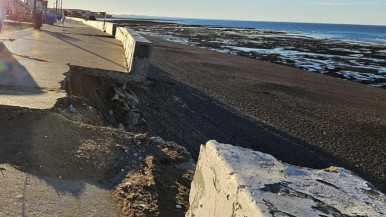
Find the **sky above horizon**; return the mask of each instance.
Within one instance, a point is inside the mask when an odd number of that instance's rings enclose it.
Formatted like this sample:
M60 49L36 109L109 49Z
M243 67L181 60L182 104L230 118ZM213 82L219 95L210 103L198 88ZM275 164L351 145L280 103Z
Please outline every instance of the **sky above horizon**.
M80 9L86 9L94 11L105 11L110 14L121 14L172 17L214 19L239 20L274 21L297 22L332 23L363 24L382 25L386 26L386 0L161 0L76 0L63 0L63 8ZM53 7L55 0L49 0L49 7Z

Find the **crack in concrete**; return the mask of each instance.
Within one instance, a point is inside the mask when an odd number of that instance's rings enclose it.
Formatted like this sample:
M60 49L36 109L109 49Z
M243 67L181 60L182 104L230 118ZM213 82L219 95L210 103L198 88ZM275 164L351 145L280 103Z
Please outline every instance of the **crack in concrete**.
M357 215L354 215L356 216L346 215L342 213L336 208L327 204L320 200L312 196L298 191L288 186L291 183L283 182L279 182L281 183L267 184L262 188L260 190L265 192L269 192L281 195L281 196L285 196L303 198L307 198L313 200L316 205L316 206L311 207L314 209L322 212L328 215L336 216L351 217L361 217ZM263 200L265 203L267 205L272 215L271 211L275 213L280 211L281 212L283 211L277 210L275 207L272 203L264 201L265 199ZM321 183L325 184L324 182ZM329 186L331 185L326 184Z
M283 214L289 217L298 217L291 214L284 212L276 208L275 205L268 200L267 199L263 199L263 201L268 208L269 212L272 216L273 217L275 217L279 215L282 216L279 214Z

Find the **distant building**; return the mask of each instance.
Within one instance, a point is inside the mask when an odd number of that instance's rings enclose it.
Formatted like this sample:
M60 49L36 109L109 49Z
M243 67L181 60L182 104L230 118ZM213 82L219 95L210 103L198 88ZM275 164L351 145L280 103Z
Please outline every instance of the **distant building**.
M7 15L11 15L14 14L19 11L24 11L26 7L26 5L24 1L18 0L1 0L0 2L0 6L2 9Z
M77 17L87 19L91 16L94 16L96 18L104 18L105 16L105 12L93 12L89 10L75 9L65 9L66 12L67 10L68 15L73 17ZM106 18L110 18L113 16L111 15L106 14Z

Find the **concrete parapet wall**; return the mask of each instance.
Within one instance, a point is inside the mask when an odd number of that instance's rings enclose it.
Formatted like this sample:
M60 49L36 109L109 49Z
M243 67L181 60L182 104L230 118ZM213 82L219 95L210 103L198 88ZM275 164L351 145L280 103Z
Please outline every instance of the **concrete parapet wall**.
M80 22L86 21L82 18L70 17L66 17L66 19L68 19Z
M111 22L97 21L86 20L82 22L85 24L91 26L107 33L110 35L115 36L116 29L118 26L118 24L112 23Z
M190 194L190 208L186 216L191 217L201 217L246 216L250 217L271 216L386 216L386 210L385 195L375 189L369 183L343 168L332 167L324 170L315 170L289 165L276 160L273 156L243 148L219 143L210 140L206 145L201 146L200 154Z
M68 18L68 19L76 21L81 22L86 25L93 27L105 32L110 35L115 36L116 30L118 26L118 24L114 23L101 21L87 20L81 18L69 17Z
M152 43L134 31L126 27L118 27L118 24L113 23L109 22L85 20L80 18L68 17L68 19L76 21L81 22L86 25L96 28L109 34L115 36L116 39L122 42L125 53L128 71L131 73L133 80L142 81L147 77L153 47Z
M152 53L153 46L152 43L134 31L126 27L118 27L116 33L116 39L122 41L125 52L126 59L127 61L128 71L135 75L140 81L147 77L147 75L149 68L150 60Z

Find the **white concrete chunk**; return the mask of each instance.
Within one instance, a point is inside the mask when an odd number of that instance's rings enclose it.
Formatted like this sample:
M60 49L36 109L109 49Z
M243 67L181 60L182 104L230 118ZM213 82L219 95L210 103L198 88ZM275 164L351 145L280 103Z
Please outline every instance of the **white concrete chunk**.
M200 155L190 193L190 208L186 216L204 216L208 217L239 216L332 216L386 216L386 203L385 195L375 189L366 181L347 170L340 168L333 168L328 171L310 169L297 167L280 162L270 155L235 146L210 141L201 147Z

